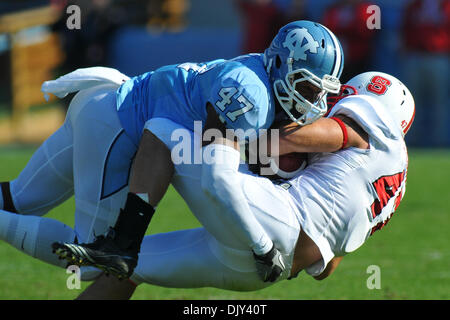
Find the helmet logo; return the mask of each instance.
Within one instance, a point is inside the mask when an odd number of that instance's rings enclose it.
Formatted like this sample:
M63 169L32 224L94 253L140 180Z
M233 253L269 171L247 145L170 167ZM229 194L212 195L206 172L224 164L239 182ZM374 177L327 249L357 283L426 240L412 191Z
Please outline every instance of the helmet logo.
M319 43L313 38L306 28L297 28L292 30L288 33L284 42L283 43L283 47L287 48L290 52L290 57L294 58L294 60L307 60L306 50L307 51L309 50L310 53L317 53L317 48L319 47Z
M367 86L367 90L375 94L380 95L384 95L388 89L388 88L391 84L391 81L381 76L377 75L373 77L372 78Z

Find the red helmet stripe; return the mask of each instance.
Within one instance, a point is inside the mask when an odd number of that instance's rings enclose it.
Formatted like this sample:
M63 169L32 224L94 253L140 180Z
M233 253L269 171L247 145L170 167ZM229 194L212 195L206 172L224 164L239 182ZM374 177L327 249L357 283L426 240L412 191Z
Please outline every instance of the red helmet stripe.
M415 106L414 104L413 113L413 114L408 124L403 130L404 134L406 134L413 122L415 117Z

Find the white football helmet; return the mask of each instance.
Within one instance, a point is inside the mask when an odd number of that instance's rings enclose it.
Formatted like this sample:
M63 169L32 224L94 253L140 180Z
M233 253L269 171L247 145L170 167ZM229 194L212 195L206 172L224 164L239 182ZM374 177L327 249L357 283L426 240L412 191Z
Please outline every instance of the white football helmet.
M399 80L391 75L381 72L366 72L358 75L349 80L346 85L353 87L357 90L357 94L375 97L386 106L388 107L392 115L397 122L403 132L403 136L406 134L413 122L415 114L415 105L413 97L407 87Z

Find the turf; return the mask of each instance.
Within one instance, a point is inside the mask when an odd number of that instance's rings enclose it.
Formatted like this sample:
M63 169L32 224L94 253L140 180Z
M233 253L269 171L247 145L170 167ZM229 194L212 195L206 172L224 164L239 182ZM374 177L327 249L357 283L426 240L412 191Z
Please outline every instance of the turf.
M287 300L314 299L450 299L450 276L449 223L450 202L449 198L450 182L450 150L410 150L410 162L406 195L395 215L384 229L374 234L360 249L344 258L340 266L332 276L323 281L317 281L302 272L297 279L281 282L263 290L252 292L234 292L210 288L194 289L173 289L147 285L139 286L132 299L190 299L194 300L221 299L283 299ZM69 276L65 270L43 263L20 252L3 242L0 242L0 299L73 299L90 283L83 283L80 289L68 290L66 283ZM165 232L185 228L200 226L174 189L170 189L160 205L148 233ZM0 181L13 179L21 170L32 155L34 147L2 147L0 151ZM47 215L69 225L73 225L74 200L70 199ZM367 272L368 266L377 265L381 272L381 289L368 289L367 284L368 279L372 274Z

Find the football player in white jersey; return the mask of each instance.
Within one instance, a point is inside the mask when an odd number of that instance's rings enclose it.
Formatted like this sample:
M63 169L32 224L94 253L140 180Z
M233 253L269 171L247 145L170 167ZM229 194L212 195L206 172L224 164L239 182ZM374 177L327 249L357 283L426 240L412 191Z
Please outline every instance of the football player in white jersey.
M216 141L215 151L226 159L215 174L222 176L224 189L230 179L243 190L244 198L256 220L269 235L277 250L263 261L264 268L255 267L252 250L227 230L229 223L221 214L227 216L222 186L210 187L200 181L201 167L176 165L173 183L204 227L148 236L144 239L138 265L131 279L135 284L146 283L178 288L211 287L234 290L256 290L267 286L274 281L295 278L302 269L318 280L324 279L335 270L343 256L356 250L374 233L387 223L399 205L405 193L408 159L404 137L413 122L415 106L411 93L397 78L381 72L367 72L354 77L343 88L342 98L330 111L327 116L305 126L299 126L294 122L281 127L279 155L295 152L310 152L309 164L305 169L280 185L266 178L253 175L241 167L239 172L239 156L234 144L226 141ZM100 277L78 298L129 298L136 287L130 282L120 282L110 278ZM170 134L177 126L172 123L155 119L150 127L171 150L177 144L170 140ZM258 232L257 228L250 228L249 232ZM214 209L218 214L210 214Z

